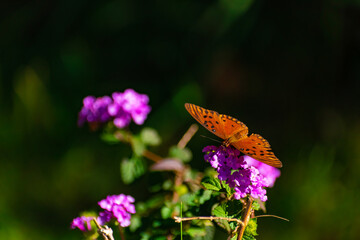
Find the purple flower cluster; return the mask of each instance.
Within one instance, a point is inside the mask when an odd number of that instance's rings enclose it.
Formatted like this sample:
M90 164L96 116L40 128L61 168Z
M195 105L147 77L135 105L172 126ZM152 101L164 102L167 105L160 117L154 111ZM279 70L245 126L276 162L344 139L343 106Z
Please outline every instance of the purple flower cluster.
M121 195L112 195L108 196L104 199L97 203L105 210L100 212L97 220L100 225L104 225L106 223L110 222L111 219L115 218L121 227L126 227L130 225L131 215L132 214L136 213L134 203L134 198L129 195L119 194ZM81 216L74 219L71 224L71 229L79 228L82 232L91 231L91 226L90 222L94 217L89 217Z
M206 153L204 157L211 165L211 166L217 170L219 179L226 182L231 187L235 189L234 197L238 199L246 197L248 194L254 198L258 198L263 202L267 201L266 191L263 187L272 187L276 179L280 174L279 170L255 160L248 156L240 156L240 151L230 146L226 147L222 146L218 147L214 146L207 146L202 151Z
M129 125L132 119L138 125L143 124L146 119L148 114L151 110L151 107L148 105L149 99L147 95L138 93L132 89L126 89L123 93L119 92L114 92L111 97L107 96L95 98L94 96L88 96L84 98L83 102L83 106L79 114L78 121L78 125L81 126L86 122L91 124L95 124L104 123L112 120L115 126L119 128L123 128Z
M89 217L81 216L74 219L73 220L71 224L71 228L73 229L78 228L82 231L84 232L86 231L90 231L91 229L91 221L93 218L94 217ZM86 227L85 229L85 225L86 223Z
M116 218L119 223L121 227L126 227L130 225L131 215L135 213L135 206L133 205L134 199L134 198L128 195L121 194L119 195L115 195L107 196L107 198L102 200L98 202L99 206L105 210L105 211L99 213L98 221L102 225L107 222L109 222L112 218Z

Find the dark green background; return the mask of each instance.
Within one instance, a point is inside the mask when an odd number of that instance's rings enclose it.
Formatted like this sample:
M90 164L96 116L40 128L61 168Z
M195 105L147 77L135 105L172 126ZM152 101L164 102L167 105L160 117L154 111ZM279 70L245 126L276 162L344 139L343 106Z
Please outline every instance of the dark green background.
M98 133L90 133L86 128L80 129L76 126L77 114L81 107L83 97L89 95L102 96L129 88L149 95L152 111L144 125L158 129L164 141L162 147L151 149L164 157L169 146L176 144L193 120L182 105L187 101L233 116L246 123L252 132L259 133L269 140L276 154L283 162L282 175L273 189L269 189L268 213L288 218L290 222L272 218L259 219L259 239L360 239L360 211L359 207L360 129L359 107L360 81L360 6L358 1L264 1L260 0L108 1L12 1L0 3L0 218L0 239L80 239L81 233L69 230L70 221L83 210L96 209L96 202L110 194L126 193L135 196L138 201L145 199L141 180L129 187L122 184L119 172L119 161L131 153L127 146L109 145L101 141ZM202 128L189 145L194 154L193 166L201 170L208 166L202 159L202 147L215 143L198 135L213 136ZM141 128L133 125L134 133Z

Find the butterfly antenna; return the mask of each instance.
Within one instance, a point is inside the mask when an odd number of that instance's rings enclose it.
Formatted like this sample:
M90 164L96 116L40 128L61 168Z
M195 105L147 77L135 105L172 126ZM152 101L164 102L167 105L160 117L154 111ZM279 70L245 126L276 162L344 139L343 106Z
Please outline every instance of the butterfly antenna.
M221 143L223 142L216 139L214 139L204 135L199 135L202 137L207 138L213 141L220 143Z

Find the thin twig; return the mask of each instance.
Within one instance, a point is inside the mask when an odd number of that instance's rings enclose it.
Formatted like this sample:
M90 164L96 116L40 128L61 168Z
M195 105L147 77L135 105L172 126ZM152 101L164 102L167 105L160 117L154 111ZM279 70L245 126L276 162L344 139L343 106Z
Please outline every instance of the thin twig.
M190 217L180 218L182 217L178 217L174 216L175 222L180 223L184 221L199 220L211 220L209 221L218 220L225 220L229 222L236 222L240 224L241 225L243 225L243 222L241 220L234 218L219 217L209 216L204 216Z
M182 221L180 221L180 228L181 236L181 240L183 240L183 234L182 229L183 231ZM182 218L183 205L181 201L180 206L180 218Z
M93 220L95 223L98 229L98 233L105 239L103 240L114 240L113 234L113 230L109 227L105 225L103 227L97 222L96 218L93 218Z
M155 161L153 162L158 162L162 160L163 158L152 152L145 149L142 154L142 155L150 160Z
M127 143L131 145L133 145L134 144L132 139L132 135L130 131L126 132L126 133L118 131L117 130L114 134L115 138L119 140ZM142 155L150 160L155 161L153 162L158 162L162 160L163 158L152 152L146 149L145 149L142 154Z
M119 225L118 226L119 230L121 239L124 240L126 240L124 233L124 229Z
M195 134L198 131L199 127L197 124L192 124L180 140L177 145L178 148L183 149Z
M243 223L240 227L239 225L237 240L241 240L243 236L245 229L249 221L252 210L252 205L253 199L252 197L248 197L244 211L242 215L241 219Z
M253 218L268 217L272 217L281 219L289 222L290 220L287 219L279 216L273 215L257 215L259 216L254 216Z

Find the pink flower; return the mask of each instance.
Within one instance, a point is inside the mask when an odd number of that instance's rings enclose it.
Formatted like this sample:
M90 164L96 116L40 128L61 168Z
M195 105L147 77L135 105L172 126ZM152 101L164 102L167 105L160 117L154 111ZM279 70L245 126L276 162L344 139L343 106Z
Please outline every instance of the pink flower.
M148 105L149 99L147 95L138 93L132 89L126 89L123 93L119 92L114 92L111 97L107 96L96 98L93 96L88 96L84 98L83 102L83 106L79 114L78 121L78 125L81 126L86 122L91 123L105 123L113 120L114 125L119 128L123 128L129 125L132 119L138 125L143 124L152 108Z
M252 166L258 169L261 175L263 175L266 180L267 182L268 180L268 186L272 188L276 180L280 175L281 174L280 170L274 167L270 166L266 164L256 160L250 157L245 155L244 158L244 159L249 166Z
M240 156L240 151L230 146L226 147L222 146L218 147L214 146L208 146L203 149L205 153L204 159L211 164L211 166L217 170L219 179L228 183L235 191L234 197L237 199L244 198L249 194L254 198L258 198L262 201L267 201L266 191L265 187L273 186L276 178L280 176L280 170L257 161L248 156Z
M104 212L100 212L99 217L99 221L103 224L110 221L111 218L116 218L119 223L121 227L126 227L130 225L131 215L132 214L136 213L135 207L133 203L135 202L134 198L129 195L119 194L121 195L110 195L108 196L104 199L98 202L99 206L105 210Z
M94 217L89 217L81 216L74 219L73 220L71 224L71 228L73 229L78 228L82 231L84 232L86 231L90 231L91 229L91 221L93 218ZM85 223L86 225L87 228L85 228Z

